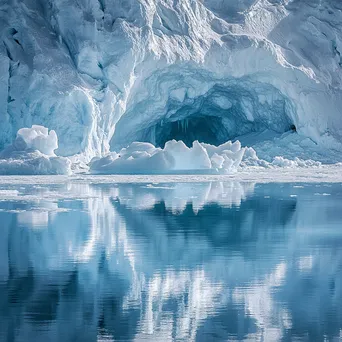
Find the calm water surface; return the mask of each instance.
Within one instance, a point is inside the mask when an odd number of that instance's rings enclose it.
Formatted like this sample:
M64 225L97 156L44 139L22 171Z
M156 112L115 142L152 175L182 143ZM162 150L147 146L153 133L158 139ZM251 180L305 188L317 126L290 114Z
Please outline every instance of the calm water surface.
M158 184L81 184L71 183L55 185L0 185L0 341L243 341L342 341L342 184L258 184L231 182Z

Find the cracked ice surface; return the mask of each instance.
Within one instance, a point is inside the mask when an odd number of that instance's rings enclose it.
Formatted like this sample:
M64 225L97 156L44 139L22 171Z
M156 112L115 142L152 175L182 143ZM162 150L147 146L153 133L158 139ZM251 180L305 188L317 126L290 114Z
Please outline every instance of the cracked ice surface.
M35 0L0 0L0 128L0 150L11 143L19 129L37 124L56 131L59 138L58 155L65 156L80 154L87 161L141 140L162 148L169 139L183 140L189 147L195 141L218 145L247 134L268 131L283 134L295 126L298 137L310 139L318 148L316 161L337 162L335 157L331 159L329 150L341 152L342 121L340 113L342 80L341 56L342 46L342 6L339 0L246 0L242 1L192 0L173 1L169 0L150 1L132 0L123 1L97 0ZM260 152L269 149L259 145ZM284 148L279 155L284 156Z

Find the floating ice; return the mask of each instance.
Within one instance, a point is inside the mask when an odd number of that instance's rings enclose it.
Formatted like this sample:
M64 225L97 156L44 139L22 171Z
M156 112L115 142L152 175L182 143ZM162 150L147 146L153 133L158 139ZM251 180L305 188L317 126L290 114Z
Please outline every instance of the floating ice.
M136 142L131 144L126 148L121 149L119 153L113 152L102 158L93 158L89 165L91 173L96 174L175 174L179 173L188 174L223 174L255 168L264 168L268 169L277 168L287 168L292 169L296 168L321 167L322 163L314 160L295 157L291 159L276 155L269 160L260 159L254 149L250 147L241 147L240 140L233 143L230 141L218 146L202 143L194 141L192 147L187 147L183 141L178 141L172 140L165 143L164 149L156 147L150 143ZM275 152L270 150L270 156Z
M41 126L33 125L32 128L23 128L18 131L16 139L13 143L0 153L0 174L10 175L17 174L33 175L50 174L71 174L71 163L68 158L56 156L54 152L58 147L58 139L56 133L52 129L49 133L48 128Z
M130 174L134 173L138 174L193 173L227 173L236 171L241 162L245 150L239 142L232 143L228 142L217 147L207 144L200 143L194 140L192 147L188 147L181 141L170 140L166 143L164 149L156 147L150 143L134 142L126 148L121 149L119 153L113 152L102 158L94 158L90 163L90 172L98 174Z

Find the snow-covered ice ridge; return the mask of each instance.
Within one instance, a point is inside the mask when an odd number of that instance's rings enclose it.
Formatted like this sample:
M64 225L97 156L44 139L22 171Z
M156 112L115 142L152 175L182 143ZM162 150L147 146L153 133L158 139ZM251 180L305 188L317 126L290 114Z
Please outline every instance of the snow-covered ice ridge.
M18 130L33 125L42 125L56 132L59 138L58 155L67 157L78 155L78 159L88 162L94 157L106 156L111 151L119 151L137 141L150 143L160 149L171 139L181 140L190 147L195 140L216 146L237 139L256 150L258 156L271 164L277 155L294 162L296 154L299 158L327 162L340 162L342 135L342 3L338 0L154 0L0 0L0 150L5 148L14 141Z

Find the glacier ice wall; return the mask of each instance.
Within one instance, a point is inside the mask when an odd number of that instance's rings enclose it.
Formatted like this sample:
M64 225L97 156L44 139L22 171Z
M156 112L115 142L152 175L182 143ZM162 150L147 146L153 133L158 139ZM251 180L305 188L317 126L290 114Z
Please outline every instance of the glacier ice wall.
M342 3L337 0L113 0L0 0L0 149L12 142L18 129L36 124L55 130L59 138L58 154L66 156L83 153L88 159L138 140L150 142L158 146L173 138L195 140L218 144L250 132L270 130L282 133L294 128L300 134L327 148L336 148L342 139Z

